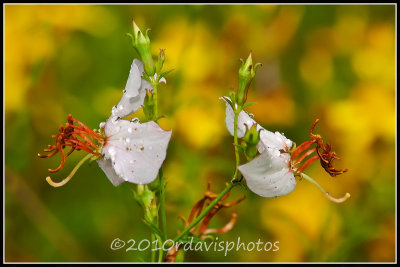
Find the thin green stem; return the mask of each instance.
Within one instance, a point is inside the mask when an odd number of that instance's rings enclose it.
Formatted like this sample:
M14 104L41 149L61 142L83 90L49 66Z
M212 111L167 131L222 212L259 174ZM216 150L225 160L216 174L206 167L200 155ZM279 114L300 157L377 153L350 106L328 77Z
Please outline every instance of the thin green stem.
M326 192L324 188L320 185L313 179L304 173L301 173L300 176L310 182L316 186L323 192L326 197L332 201L337 203L341 203L347 200L351 195L348 193L344 194L346 195L340 198L335 198L331 196L328 192Z
M238 109L235 109L234 116L234 140L236 164L236 166L238 166L240 165L240 161L238 147L237 127L238 119L239 112L238 111L237 113Z
M157 120L158 116L158 86L157 81L154 81L152 84L153 88L153 92L154 108L154 120Z
M228 185L207 207L207 208L203 210L201 214L196 218L195 218L191 224L187 227L173 240L174 242L172 243L176 243L178 241L188 232L203 219L212 208L235 186L239 183L232 183L232 182L228 184Z
M167 240L167 226L166 217L165 198L165 188L166 182L163 176L163 173L162 166L159 171L160 187L160 211L161 223L162 227L163 237L162 237L164 241Z
M83 158L81 159L68 176L60 182L54 182L50 176L46 177L46 181L52 186L55 187L59 187L67 183L73 176L76 172L81 166L82 164L93 156L92 154L88 154Z
M151 234L151 240L152 238L151 247L151 262L155 262L155 246L154 242L155 240L155 234Z
M159 263L163 261L163 253L164 255L163 251L164 253L162 246L163 246L162 242L163 244L161 237L160 238L157 234L156 237L158 241L159 245L159 254L158 261Z
M237 107L235 107L234 114L234 146L235 152L236 166L235 170L234 179L238 178L237 177L237 172L238 174L237 168L240 164L240 160L238 146L237 128L238 118L240 111L241 110Z

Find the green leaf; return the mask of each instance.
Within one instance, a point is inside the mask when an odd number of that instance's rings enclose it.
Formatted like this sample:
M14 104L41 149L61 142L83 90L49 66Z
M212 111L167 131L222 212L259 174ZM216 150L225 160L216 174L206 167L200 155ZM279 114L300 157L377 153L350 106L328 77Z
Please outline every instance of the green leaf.
M247 108L249 106L256 104L256 102L251 102L244 104L242 108L243 109Z
M160 74L158 78L158 80L159 80L164 77L168 74L174 70L175 69L170 69L172 70L169 70Z

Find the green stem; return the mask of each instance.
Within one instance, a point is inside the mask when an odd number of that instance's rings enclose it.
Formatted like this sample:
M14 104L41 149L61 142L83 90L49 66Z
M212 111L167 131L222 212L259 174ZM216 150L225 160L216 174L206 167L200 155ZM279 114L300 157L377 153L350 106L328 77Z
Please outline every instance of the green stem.
M219 201L235 186L239 183L232 183L232 182L228 184L228 185L207 207L207 208L203 210L201 214L196 218L195 218L191 224L187 227L173 240L174 242L172 243L176 243L178 241L188 232L203 219L206 215L217 203Z
M46 177L46 181L52 186L55 187L59 187L67 183L73 176L76 172L81 166L83 163L93 156L92 154L88 154L83 158L81 159L68 176L60 182L54 182L50 176Z
M324 188L320 185L313 179L309 176L304 173L301 173L300 176L313 184L323 192L326 197L332 201L337 203L341 203L347 200L351 195L348 193L344 194L346 195L340 198L335 198L331 196L328 192L326 192Z
M237 167L240 165L240 160L238 146L237 128L238 118L240 111L240 109L236 107L234 111L234 146L235 152L236 166L235 170L234 179L238 178L237 177L237 173L238 173Z
M157 120L158 116L158 86L157 81L154 81L152 84L153 88L153 92L154 108L154 118L152 119Z
M151 240L152 238L151 246L152 250L151 248L151 262L155 262L155 247L154 243L155 239L155 234L151 234Z
M166 182L163 176L162 166L159 171L160 187L160 213L162 229L163 233L163 237L162 237L164 241L167 240L167 226L166 217L165 198L165 188Z
M158 261L159 263L163 261L163 252L164 252L162 248L163 244L162 243L161 236L160 238L157 234L156 237L159 243L159 254Z

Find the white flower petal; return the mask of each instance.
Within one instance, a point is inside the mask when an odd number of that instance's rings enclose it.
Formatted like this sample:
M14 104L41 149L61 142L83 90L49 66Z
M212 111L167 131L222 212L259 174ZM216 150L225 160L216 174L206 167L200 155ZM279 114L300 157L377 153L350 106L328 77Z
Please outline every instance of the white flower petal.
M237 137L240 138L244 137L244 135L246 131L246 124L249 129L253 124L257 124L257 129L258 131L261 127L244 111L240 111L238 118L237 131ZM226 102L226 116L225 120L226 124L228 130L233 137L234 134L234 112L232 108L228 102ZM226 101L223 97L222 99Z
M106 141L102 151L106 159L111 159L112 164L116 173L121 178L127 181L138 184L146 184L151 182L157 178L158 171L166 157L166 152L171 135L171 131L165 131L159 127L156 123L152 121L144 123L134 122L114 118L110 118L107 122L104 129L106 137Z
M141 78L143 71L143 64L139 59L134 59L132 63L128 79L124 90L123 95L120 101L112 110L112 116L124 117L137 111L143 104L145 96L145 89L152 90L154 89L149 82Z
M100 167L104 172L107 176L108 178L114 186L117 186L124 182L124 179L120 178L116 173L112 165L112 163L110 159L107 159L103 158L98 160L97 161L97 162Z
M292 144L293 144L291 140L286 138L285 136L278 132L273 133L263 128L264 129L260 131L260 141L257 147L260 153L262 153L263 152L265 148L269 148L286 151L291 148Z
M144 71L144 67L143 62L135 58L133 61L138 68L140 72L141 76Z
M290 155L287 153L280 154L280 156L275 156L266 149L262 154L251 161L238 167L238 170L242 173L246 180L249 189L258 195L269 198L286 195L293 191L296 185L296 180L289 168L289 163Z

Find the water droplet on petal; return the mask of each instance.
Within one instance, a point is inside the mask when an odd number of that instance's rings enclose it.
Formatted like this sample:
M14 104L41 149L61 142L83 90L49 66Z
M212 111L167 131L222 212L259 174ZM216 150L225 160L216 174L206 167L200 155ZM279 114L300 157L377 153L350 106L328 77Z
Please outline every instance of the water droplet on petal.
M128 130L129 133L132 133L132 127L129 127Z
M130 138L126 138L126 143L130 143Z
M105 122L101 122L99 126L101 128L103 128L105 126Z
M112 157L113 159L113 157L116 153L115 149L113 148L115 147L110 147L108 150L109 153Z

